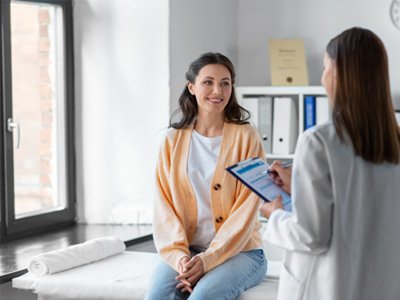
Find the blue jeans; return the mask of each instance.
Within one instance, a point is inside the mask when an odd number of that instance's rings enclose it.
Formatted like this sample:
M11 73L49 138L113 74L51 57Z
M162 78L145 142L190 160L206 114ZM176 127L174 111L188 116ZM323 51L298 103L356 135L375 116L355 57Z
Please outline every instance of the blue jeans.
M242 292L260 283L266 274L267 266L267 262L263 250L258 249L246 252L241 252L205 274L198 282L194 288L191 294L187 292L183 293L175 287L179 282L174 279L179 274L163 261L159 263L153 273L149 291L145 299L148 300L167 300L179 299L202 300L214 299L219 300L226 299L226 300L238 298Z

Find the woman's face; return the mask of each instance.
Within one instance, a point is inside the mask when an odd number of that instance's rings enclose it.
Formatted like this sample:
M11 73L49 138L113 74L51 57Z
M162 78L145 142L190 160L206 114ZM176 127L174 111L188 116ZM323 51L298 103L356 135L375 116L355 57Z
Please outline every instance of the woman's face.
M325 53L323 62L324 66L324 70L321 79L321 83L324 87L328 96L329 102L331 106L333 106L334 92L336 85L336 76L335 71L336 73L334 61L331 59L327 53Z
M232 93L232 81L230 72L224 65L216 64L210 64L203 67L196 78L194 83L188 82L188 88L191 94L195 96L197 101L199 113L223 114L225 108L228 103Z

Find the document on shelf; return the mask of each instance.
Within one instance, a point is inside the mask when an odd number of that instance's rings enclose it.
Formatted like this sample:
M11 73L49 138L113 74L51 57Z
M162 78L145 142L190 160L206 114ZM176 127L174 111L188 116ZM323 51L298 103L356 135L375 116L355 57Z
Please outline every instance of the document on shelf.
M308 130L307 129L315 126L316 124L316 100L315 96L311 95L306 95L304 98L304 130Z
M316 125L319 125L329 121L330 119L330 115L331 113L329 105L328 98L324 96L317 96L315 101L316 111Z
M395 116L398 124L400 127L400 109L398 112L396 109Z
M293 98L289 97L274 97L273 111L272 142L272 153L277 154L289 154L293 153L296 145L297 139L299 133L298 126L297 107Z
M273 111L273 101L272 97L267 96L263 96L259 98L259 109L258 113L259 113L258 117L259 121L259 131L264 149L268 153L272 153L272 133Z
M256 157L239 162L236 164L225 169L234 176L244 184L265 201L269 202L276 198L280 194L282 198L284 209L288 211L292 211L292 202L290 196L279 186L275 184L272 178L267 171L270 165L260 158Z
M259 98L257 97L244 97L242 101L241 105L250 112L251 116L250 122L251 120L252 125L258 129L259 127L259 113L258 115L259 107Z

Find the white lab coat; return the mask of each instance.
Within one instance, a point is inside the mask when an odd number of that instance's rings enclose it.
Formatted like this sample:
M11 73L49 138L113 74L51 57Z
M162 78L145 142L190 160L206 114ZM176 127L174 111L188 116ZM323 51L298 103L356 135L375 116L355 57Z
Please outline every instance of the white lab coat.
M264 238L273 244L285 249L284 263L281 273L278 299L334 300L396 300L400 298L400 164L374 164L364 161L360 156L355 156L350 142L342 143L339 139L332 123L328 123L307 131L300 136L295 155L292 180L293 213L278 210L273 212L268 222Z

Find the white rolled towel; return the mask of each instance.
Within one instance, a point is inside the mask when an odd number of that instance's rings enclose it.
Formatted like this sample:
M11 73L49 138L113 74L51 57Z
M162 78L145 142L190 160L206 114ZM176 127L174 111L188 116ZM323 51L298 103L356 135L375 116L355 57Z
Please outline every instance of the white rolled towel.
M35 275L40 276L59 272L106 258L116 254L122 253L126 248L124 242L113 236L107 236L109 237L96 238L83 243L71 246L64 249L49 252L33 257L29 263L28 268L29 272Z

